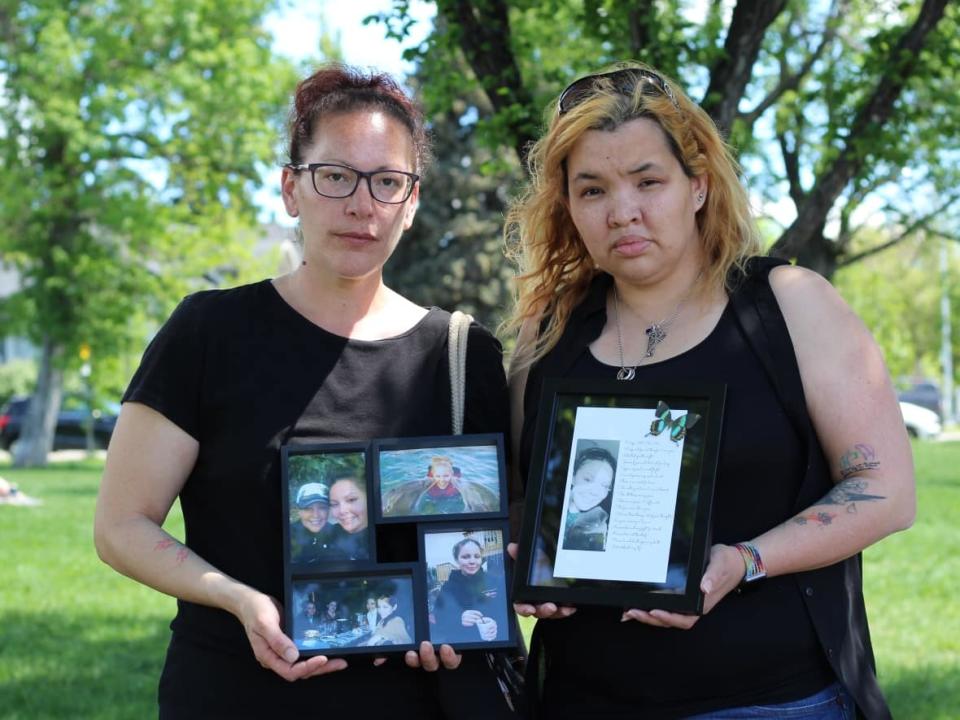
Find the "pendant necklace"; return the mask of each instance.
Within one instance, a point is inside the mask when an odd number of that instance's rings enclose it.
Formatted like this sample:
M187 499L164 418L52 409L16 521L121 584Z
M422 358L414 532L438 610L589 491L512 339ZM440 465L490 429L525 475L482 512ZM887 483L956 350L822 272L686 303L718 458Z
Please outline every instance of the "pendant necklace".
M700 272L689 290L678 303L671 314L666 318L649 326L644 330L647 337L647 345L645 353L641 361L654 357L657 346L666 338L669 329L679 316L684 306L691 296L703 272ZM620 321L619 296L615 281L613 285L614 293L614 311L620 364L620 368L617 373L617 380L624 381L632 381L636 375L636 366L627 367L624 362L623 345Z

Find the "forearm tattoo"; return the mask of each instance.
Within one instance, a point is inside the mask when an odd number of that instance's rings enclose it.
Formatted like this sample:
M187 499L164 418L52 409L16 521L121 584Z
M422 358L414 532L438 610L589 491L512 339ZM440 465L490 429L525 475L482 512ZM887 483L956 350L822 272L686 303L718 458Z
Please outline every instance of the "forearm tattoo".
M811 524L823 527L831 524L838 517L840 513L814 509L818 506L829 506L842 507L847 514L857 514L857 503L873 502L885 499L885 496L868 493L869 480L855 476L858 472L879 467L880 463L876 452L872 446L860 443L840 457L840 473L842 478L814 507L813 511L793 517L793 523L801 525Z
M155 544L155 551L163 551L175 546L177 550L175 559L178 565L183 563L190 553L187 548L172 538L166 538L159 541Z
M840 474L842 479L846 479L863 471L879 467L880 463L876 451L871 445L863 444L857 444L841 456L840 461Z

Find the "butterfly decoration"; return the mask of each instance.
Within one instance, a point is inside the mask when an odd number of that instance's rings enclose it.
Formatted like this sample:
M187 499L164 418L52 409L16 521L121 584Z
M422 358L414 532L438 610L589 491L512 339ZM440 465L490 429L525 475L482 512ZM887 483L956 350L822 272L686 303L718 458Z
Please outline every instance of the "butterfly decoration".
M693 413L685 414L673 419L671 415L671 410L665 402L659 400L655 414L655 418L651 423L649 435L658 436L666 431L669 438L676 444L685 438L687 430L692 427L701 419L700 415Z

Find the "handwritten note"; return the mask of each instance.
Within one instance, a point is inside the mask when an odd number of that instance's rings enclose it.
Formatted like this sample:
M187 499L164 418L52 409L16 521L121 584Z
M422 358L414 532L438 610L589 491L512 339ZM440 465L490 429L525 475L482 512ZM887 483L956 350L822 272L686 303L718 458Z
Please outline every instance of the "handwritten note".
M665 582L667 570L682 459L682 442L676 443L665 437L647 435L655 412L651 409L633 409L582 407L577 410L571 454L581 442L618 447L616 476L613 483L605 542L601 551L558 549L554 569L554 576L572 578L618 580L641 582ZM559 531L562 538L566 530L573 477L573 464L571 460L568 475L564 517Z

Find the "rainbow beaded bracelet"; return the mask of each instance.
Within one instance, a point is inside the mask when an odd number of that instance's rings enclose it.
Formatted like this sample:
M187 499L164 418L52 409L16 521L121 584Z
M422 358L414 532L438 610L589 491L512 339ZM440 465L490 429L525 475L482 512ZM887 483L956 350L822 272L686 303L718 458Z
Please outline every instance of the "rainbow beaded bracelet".
M745 574L741 583L751 583L766 577L766 570L758 548L754 544L747 542L734 544L734 546L740 554L745 564Z

